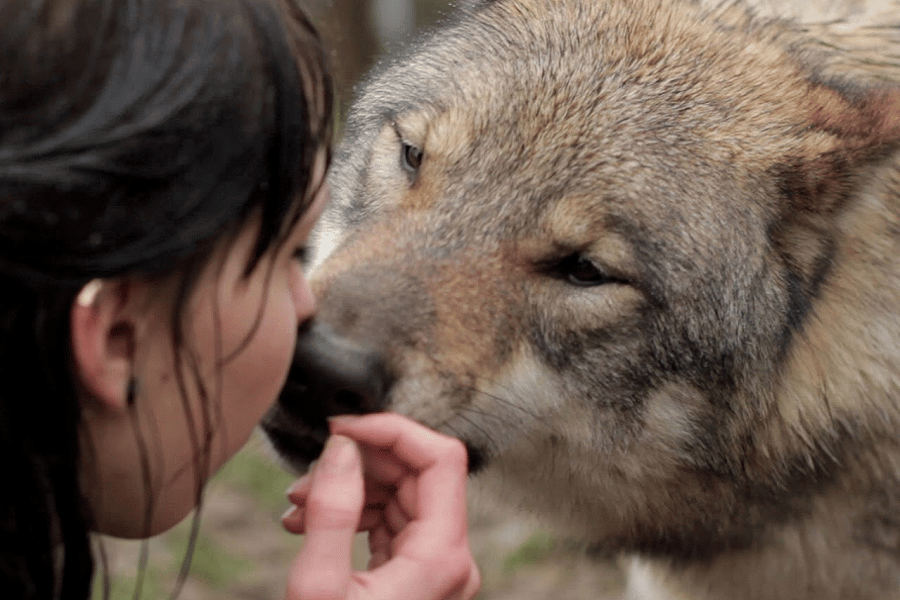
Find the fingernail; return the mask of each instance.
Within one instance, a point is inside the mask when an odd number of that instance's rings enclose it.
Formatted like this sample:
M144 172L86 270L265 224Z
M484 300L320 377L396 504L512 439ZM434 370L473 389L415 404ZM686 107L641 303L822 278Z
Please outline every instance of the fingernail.
M360 418L360 416L356 415L339 415L327 417L327 421L331 424L342 424L351 422Z
M318 467L316 472L324 471L330 473L338 473L346 471L354 467L356 459L357 450L353 441L345 436L333 435L328 440L320 458Z
M288 498L298 493L303 492L308 489L310 485L311 475L307 474L298 479L291 484L287 489L285 493Z
M282 515L281 520L282 525L288 532L296 534L303 533L304 521L303 511L297 507L291 507Z
M280 519L282 521L286 520L298 513L299 511L298 507L295 506L291 506L283 513Z

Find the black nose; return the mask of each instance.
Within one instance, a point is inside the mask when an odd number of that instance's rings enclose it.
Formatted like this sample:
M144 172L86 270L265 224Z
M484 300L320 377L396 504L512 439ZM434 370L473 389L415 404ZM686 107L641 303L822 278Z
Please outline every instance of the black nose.
M362 414L381 411L385 408L386 396L391 381L380 354L336 333L326 325L309 321L300 328L293 362L285 385L276 404L263 419L262 427L273 446L290 463L301 473L307 464L319 454L328 435L327 417L342 414Z
M299 331L294 359L284 388L279 399L279 405L294 418L305 420L309 424L322 422L326 417L341 414L361 414L383 410L389 379L381 354L337 334L327 325L313 321L305 323Z

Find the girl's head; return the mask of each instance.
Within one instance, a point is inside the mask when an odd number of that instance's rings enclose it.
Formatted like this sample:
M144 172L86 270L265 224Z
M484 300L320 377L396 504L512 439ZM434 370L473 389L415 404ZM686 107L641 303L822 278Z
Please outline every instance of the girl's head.
M91 527L118 535L145 535L172 525L193 507L203 479L238 447L276 396L288 369L297 323L311 314L312 302L295 257L320 206L331 131L331 88L318 39L305 19L279 0L0 0L0 109L0 414L0 452L9 466L7 491L0 503L0 587L16 598L85 597L91 569L86 531Z

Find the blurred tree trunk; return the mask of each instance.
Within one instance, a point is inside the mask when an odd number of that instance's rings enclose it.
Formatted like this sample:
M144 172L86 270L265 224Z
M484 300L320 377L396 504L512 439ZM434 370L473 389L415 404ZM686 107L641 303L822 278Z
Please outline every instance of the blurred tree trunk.
M422 29L430 26L441 17L445 16L451 13L452 9L450 0L415 0L416 4L416 27Z
M403 42L407 40L415 29L416 21L416 0L369 0L370 6L370 15L380 44L383 51L390 52L400 47Z
M319 29L329 54L335 85L339 122L343 121L347 107L352 97L352 87L363 73L370 68L379 51L379 45L369 19L367 2L359 0L306 0L303 5L315 25Z
M439 16L448 13L450 0L301 0L302 5L320 32L328 49L336 89L339 127L353 98L353 87L385 48L396 49L414 33L413 28L429 27ZM391 12L382 16L386 19L377 19L382 31L373 23L372 11Z

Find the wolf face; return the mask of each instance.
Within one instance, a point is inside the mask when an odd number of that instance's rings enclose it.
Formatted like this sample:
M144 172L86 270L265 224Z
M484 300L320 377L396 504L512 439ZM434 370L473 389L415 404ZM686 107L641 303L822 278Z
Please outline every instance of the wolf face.
M330 182L335 196L322 226L335 236L313 279L322 310L302 334L292 381L264 425L276 447L299 468L319 451L328 414L391 409L464 440L476 479L508 503L534 512L607 551L640 553L653 573L672 568L683 578L670 589L700 597L866 597L856 588L834 586L844 571L880 599L900 595L900 450L897 439L900 374L900 90L890 85L868 88L834 76L829 61L788 25L753 18L743 6L729 3L710 10L692 2L649 0L498 0L478 4L373 75L355 104Z

